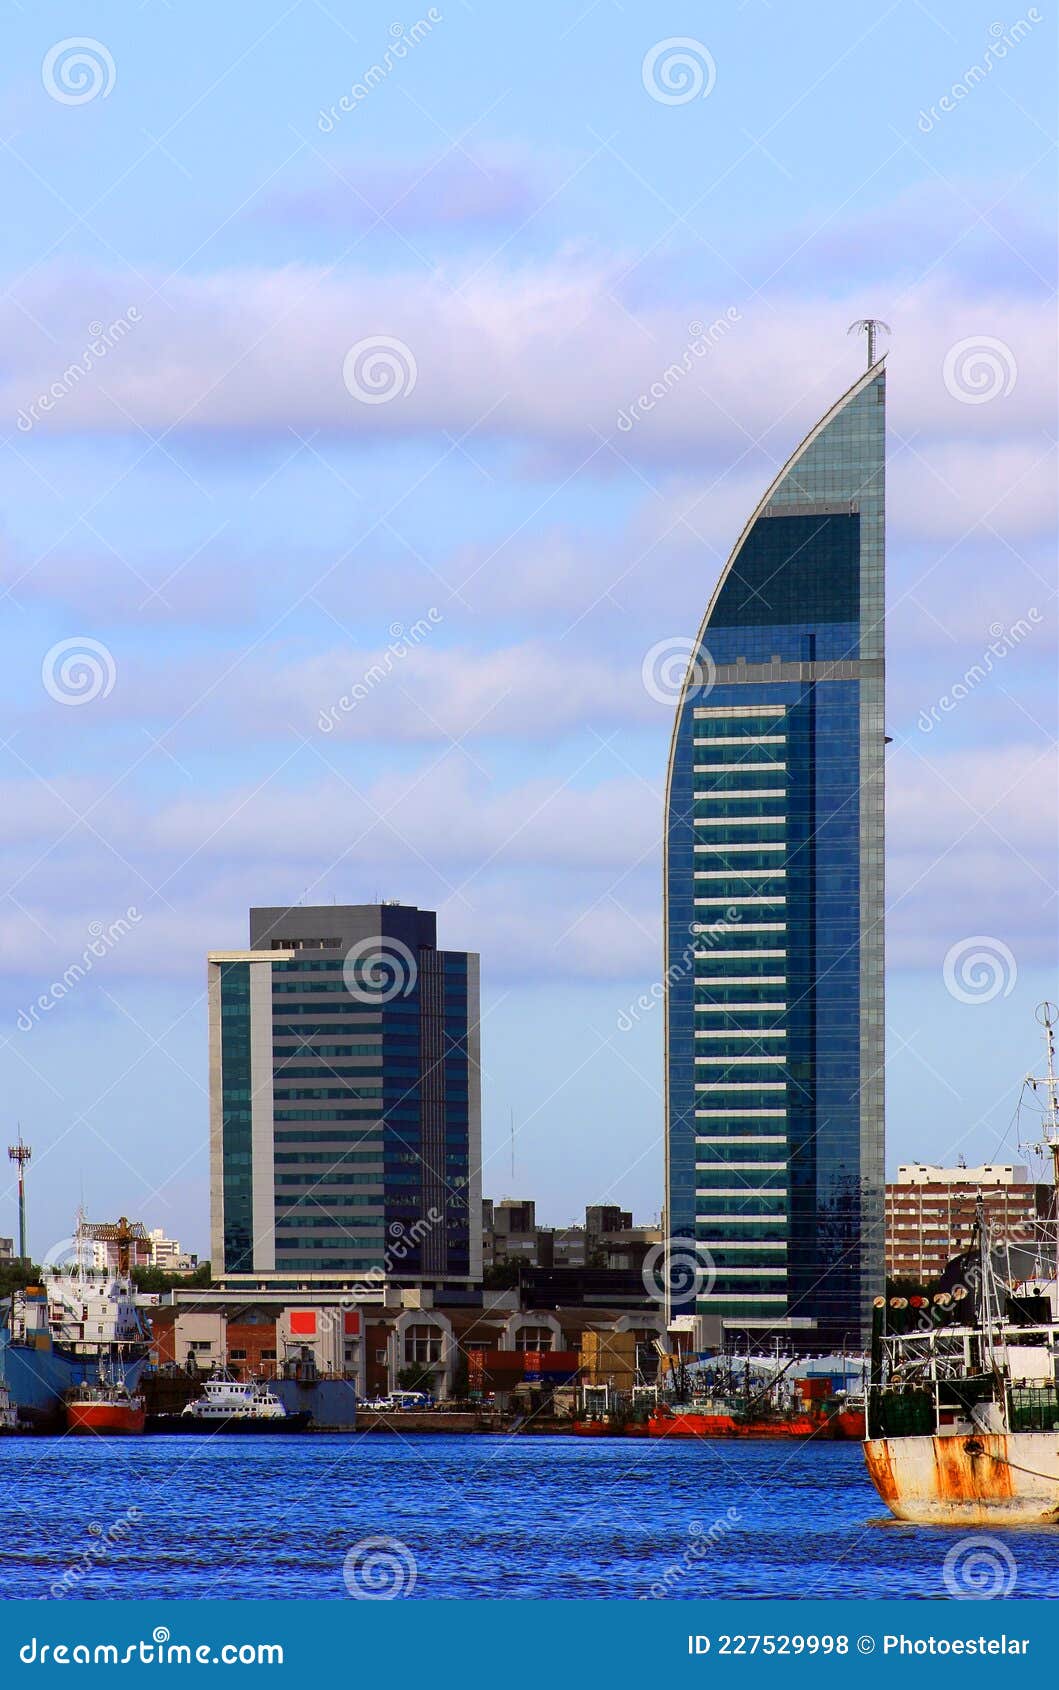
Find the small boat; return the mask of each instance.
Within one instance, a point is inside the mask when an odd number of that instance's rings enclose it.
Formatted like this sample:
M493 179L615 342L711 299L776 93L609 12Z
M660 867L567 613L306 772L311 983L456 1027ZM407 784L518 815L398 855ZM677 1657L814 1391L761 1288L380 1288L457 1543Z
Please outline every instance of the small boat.
M289 1413L280 1399L261 1380L238 1381L226 1369L217 1369L205 1383L203 1395L186 1404L180 1414L148 1416L146 1430L153 1433L210 1434L214 1433L252 1435L303 1432L313 1420L310 1411Z
M65 1400L66 1429L69 1433L105 1435L138 1434L143 1432L145 1423L144 1398L130 1393L123 1381L109 1383L101 1379L97 1384L81 1384L68 1393Z

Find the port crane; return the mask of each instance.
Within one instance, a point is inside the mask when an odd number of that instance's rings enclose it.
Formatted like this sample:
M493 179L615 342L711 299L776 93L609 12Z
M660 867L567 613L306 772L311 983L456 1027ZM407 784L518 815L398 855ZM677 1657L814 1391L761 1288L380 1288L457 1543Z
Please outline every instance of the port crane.
M130 1222L122 1215L116 1223L97 1223L83 1222L80 1231L86 1239L103 1243L114 1243L117 1247L117 1270L119 1277L126 1279L130 1278L133 1243L148 1242L150 1236L145 1226L139 1222Z

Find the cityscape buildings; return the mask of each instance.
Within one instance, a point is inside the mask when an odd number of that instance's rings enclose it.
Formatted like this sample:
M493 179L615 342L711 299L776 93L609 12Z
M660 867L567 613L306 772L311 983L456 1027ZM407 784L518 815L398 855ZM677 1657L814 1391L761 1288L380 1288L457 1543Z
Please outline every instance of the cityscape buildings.
M952 1257L970 1245L979 1197L994 1237L1005 1244L1027 1242L1034 1237L1036 1223L1048 1217L1054 1188L1030 1181L1027 1167L1015 1164L990 1164L977 1167L945 1167L914 1163L899 1166L896 1180L885 1186L886 1233L886 1268L889 1276L929 1282L939 1277Z
M313 1284L379 1286L383 1280L454 1289L481 1281L479 967L477 954L438 950L434 912L392 904L251 909L249 950L210 953L209 978L212 1257L214 1281L224 1287L283 1291Z
M883 633L885 373L874 363L810 432L755 508L721 574L697 637L677 707L668 772L664 884L666 1017L666 1206L672 1250L699 1250L704 1269L674 1291L674 1307L761 1332L815 1333L841 1343L866 1331L883 1276Z

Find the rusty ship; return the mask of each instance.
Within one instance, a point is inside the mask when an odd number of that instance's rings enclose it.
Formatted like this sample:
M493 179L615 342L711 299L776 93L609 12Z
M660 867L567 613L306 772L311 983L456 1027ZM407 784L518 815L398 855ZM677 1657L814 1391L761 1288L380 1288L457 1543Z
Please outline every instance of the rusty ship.
M1052 1159L1051 1215L1042 1224L1034 1258L1019 1264L1010 1240L994 1242L980 1197L971 1248L951 1261L938 1289L929 1295L876 1297L864 1453L870 1478L892 1514L900 1520L929 1525L984 1526L1059 1524L1059 1289L1056 1245L1059 1240L1059 1096L1054 1047L1059 1010L1047 1003L1037 1013L1046 1031L1047 1077L1026 1083L1044 1093L1043 1132L1035 1148Z

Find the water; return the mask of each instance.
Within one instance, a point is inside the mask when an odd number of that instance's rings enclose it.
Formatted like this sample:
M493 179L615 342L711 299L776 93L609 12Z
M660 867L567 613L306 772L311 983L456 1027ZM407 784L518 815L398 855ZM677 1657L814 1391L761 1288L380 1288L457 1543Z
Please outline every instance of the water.
M661 1591L671 1600L711 1597L947 1598L944 1562L972 1533L881 1524L885 1512L867 1479L857 1445L705 1443L562 1438L313 1436L297 1439L0 1439L0 1594L8 1598L225 1598L346 1599L345 1579L394 1581L413 1598L637 1598ZM985 1549L985 1575L1019 1598L1059 1595L1059 1529L990 1533L1000 1549ZM375 1536L395 1540L378 1550L354 1547Z

